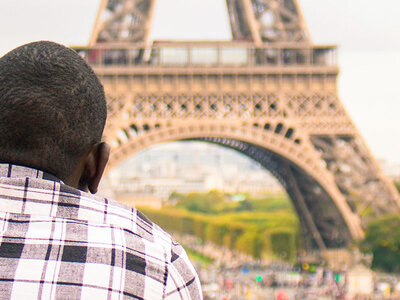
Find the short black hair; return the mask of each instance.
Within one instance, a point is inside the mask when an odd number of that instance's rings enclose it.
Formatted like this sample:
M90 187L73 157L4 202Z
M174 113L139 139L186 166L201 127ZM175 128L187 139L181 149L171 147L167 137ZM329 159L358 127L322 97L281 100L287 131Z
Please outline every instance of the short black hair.
M62 179L66 179L71 176L79 161L91 145L100 141L105 124L107 114L106 103L103 86L89 65L73 50L59 44L47 41L39 41L20 46L0 58L0 161L28 166L48 172Z

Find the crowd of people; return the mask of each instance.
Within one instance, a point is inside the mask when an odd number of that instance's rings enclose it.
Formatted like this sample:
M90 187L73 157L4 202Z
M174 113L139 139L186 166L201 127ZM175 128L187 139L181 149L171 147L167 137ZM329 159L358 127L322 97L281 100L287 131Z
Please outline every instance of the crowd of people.
M320 265L309 267L304 270L303 266L283 261L276 261L257 259L208 242L204 243L197 238L189 235L174 234L175 238L181 241L185 248L210 258L208 264L192 257L193 262L199 274L205 299L214 300L254 299L299 300L331 300L335 299L344 300L367 300L400 299L400 276L379 273L375 273L373 280L373 292L369 295L353 295L349 293L347 274L343 270L339 272L325 265Z

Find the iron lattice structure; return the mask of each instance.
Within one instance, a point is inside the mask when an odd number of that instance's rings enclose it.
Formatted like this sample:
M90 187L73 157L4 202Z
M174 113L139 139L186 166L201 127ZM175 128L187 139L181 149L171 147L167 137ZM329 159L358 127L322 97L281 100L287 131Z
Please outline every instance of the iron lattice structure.
M321 249L342 247L363 236L362 228L369 218L388 212L398 211L400 204L399 195L391 182L385 177L338 98L337 93L337 81L336 46L313 45L296 0L226 0L233 37L233 42L150 42L149 37L156 0L102 0L89 46L75 48L90 64L103 82L108 99L109 115L104 137L113 147L109 167L114 167L133 154L157 143L180 140L200 140L217 144L237 150L259 162L279 180L290 196L298 213L309 246Z

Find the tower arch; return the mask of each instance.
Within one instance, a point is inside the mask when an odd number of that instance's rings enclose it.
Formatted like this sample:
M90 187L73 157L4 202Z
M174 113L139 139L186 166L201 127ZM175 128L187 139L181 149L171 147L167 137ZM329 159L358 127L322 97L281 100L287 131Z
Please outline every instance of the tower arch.
M293 135L295 128L289 123L281 121L266 127L256 123L228 124L224 122L194 121L177 124L162 123L157 121L132 124L128 121L120 131L125 134L125 138L120 137L112 141L113 149L109 164L108 170L112 169L131 156L156 144L174 141L191 140L198 140L216 144L236 150L258 162L278 179L289 195L299 215L301 224L306 236L312 241L313 246L321 249L348 245L353 238L361 238L362 234L358 218L348 206L338 190L332 189L332 185L329 181L330 174L321 166L312 163L316 161L310 155L306 140L302 141L300 136ZM293 177L300 177L303 182L300 186Z

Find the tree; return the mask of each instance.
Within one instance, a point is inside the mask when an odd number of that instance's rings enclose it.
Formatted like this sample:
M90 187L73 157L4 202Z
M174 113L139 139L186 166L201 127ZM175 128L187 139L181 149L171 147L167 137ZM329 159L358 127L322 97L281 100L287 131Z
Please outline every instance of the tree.
M400 272L400 215L391 214L382 216L370 222L367 226L365 238L361 243L361 250L372 253L373 255L372 267L375 269L380 269L389 272Z
M394 181L394 183L398 191L400 192L400 181Z
M244 211L252 211L254 209L253 204L251 201L247 200L242 200L244 201L240 201L238 205L235 209L235 211L239 212Z
M217 213L221 211L221 206L224 206L225 201L224 194L217 191L211 191L207 193L191 193L184 195L184 197L180 199L176 206L187 210L193 212L206 213L204 214L213 213Z

